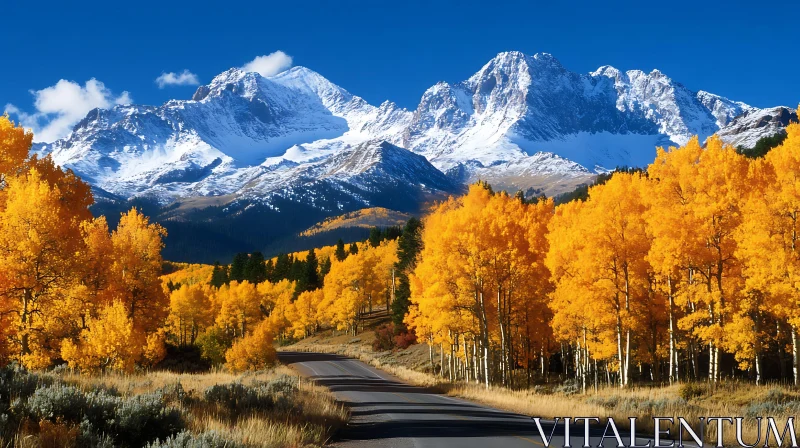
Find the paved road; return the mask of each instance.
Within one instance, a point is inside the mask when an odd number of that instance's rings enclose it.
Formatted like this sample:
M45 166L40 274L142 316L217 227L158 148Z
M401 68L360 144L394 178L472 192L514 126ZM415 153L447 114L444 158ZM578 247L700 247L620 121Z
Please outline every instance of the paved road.
M351 409L351 421L339 434L333 446L342 447L455 447L459 448L480 447L498 447L507 448L543 446L538 430L530 417L490 408L463 400L432 393L426 389L409 385L390 375L356 360L337 355L293 352L281 352L278 356L283 363L291 365L316 382L327 387ZM570 440L573 447L583 447L583 427L572 426ZM551 447L563 447L563 424L556 426ZM591 433L592 446L598 446L603 428L593 427ZM543 423L544 432L549 436L554 425L550 423ZM604 446L616 446L613 439L606 439ZM628 443L628 436L622 432L623 442ZM643 439L636 439L641 444L647 444Z

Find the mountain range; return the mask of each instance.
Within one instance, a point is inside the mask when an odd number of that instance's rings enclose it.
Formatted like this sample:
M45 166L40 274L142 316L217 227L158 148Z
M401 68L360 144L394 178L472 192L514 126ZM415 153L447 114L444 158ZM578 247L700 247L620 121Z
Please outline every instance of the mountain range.
M175 259L209 261L230 251L266 249L327 217L373 206L413 213L429 202L462 191L465 185L478 179L487 180L497 188L555 195L592 179L594 175L623 166L644 166L653 160L656 146L681 145L697 134L702 141L714 133L730 144L752 147L758 139L781 131L798 114L788 107L761 109L703 91L694 92L657 70L623 72L607 65L584 75L567 70L552 55L505 52L499 54L467 80L453 84L440 82L425 91L415 111L407 110L387 101L375 107L306 67L295 67L270 78L233 68L215 77L208 85L200 86L190 100L171 100L160 106L120 105L108 110L94 109L62 140L34 145L33 152L51 155L59 165L72 169L94 187L98 210L109 211L139 204L171 230L170 245L200 245L196 248L177 248L167 255Z

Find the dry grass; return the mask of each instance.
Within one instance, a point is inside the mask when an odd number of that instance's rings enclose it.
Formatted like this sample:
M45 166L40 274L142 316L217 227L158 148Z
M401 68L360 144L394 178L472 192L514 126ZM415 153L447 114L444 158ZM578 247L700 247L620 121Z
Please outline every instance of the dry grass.
M411 384L429 387L435 391L485 404L500 409L541 418L570 417L590 417L613 418L619 428L628 428L629 417L638 417L637 430L644 434L653 433L653 417L683 417L697 432L699 417L720 416L745 417L743 424L743 438L746 443L754 443L758 437L758 427L755 417L774 417L781 431L788 417L796 416L800 408L800 393L792 387L778 384L758 386L750 383L724 382L712 388L703 383L689 386L696 393L687 395L687 385L676 385L661 387L631 387L623 390L617 387L605 387L582 394L559 391L553 385L524 390L512 390L500 387L487 388L481 385L460 382L452 384L437 376L410 368L402 362L410 358L410 365L420 366L418 357L372 352L368 336L352 339L348 343L337 337L334 344L326 344L326 338L317 338L312 342L301 342L284 350L332 353L352 357L381 369ZM733 426L726 423L723 433L725 446L738 446ZM716 424L706 428L706 441L716 441ZM763 443L767 428L765 421L761 428L761 445ZM676 424L671 430L674 435L678 428ZM416 351L427 353L418 346Z
M298 377L294 371L284 366L279 366L272 370L237 375L222 370L200 374L181 374L165 372L154 372L139 374L112 373L96 376L86 376L75 373L65 373L57 376L60 381L77 387L86 392L101 389L118 391L122 396L134 396L149 393L180 384L186 395L185 399L172 401L168 404L180 410L187 430L194 434L201 434L212 431L238 446L255 447L292 447L323 446L337 429L349 420L349 412L336 401L328 390ZM287 406L241 410L227 407L204 399L204 392L211 386L223 384L240 383L246 386L257 386L285 376L297 378L297 387L293 389ZM24 448L38 446L74 446L79 432L76 426L43 420L39 422L25 421L11 437L5 440L0 439L0 447Z

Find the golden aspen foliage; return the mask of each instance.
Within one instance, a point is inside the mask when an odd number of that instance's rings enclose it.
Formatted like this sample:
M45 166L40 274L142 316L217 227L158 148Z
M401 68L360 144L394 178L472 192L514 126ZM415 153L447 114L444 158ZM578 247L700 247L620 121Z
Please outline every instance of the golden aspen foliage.
M89 207L94 201L89 184L84 181L69 169L63 169L55 163L49 155L40 159L37 154L32 154L23 164L20 169L20 173L26 173L36 169L42 180L47 182L51 187L58 188L63 205L63 209L69 211L69 217L73 217L81 221L91 220L92 216Z
M75 254L79 252L82 241L79 216L84 213L66 208L59 188L48 183L35 168L28 172L8 179L5 207L0 212L0 275L4 280L0 287L0 303L5 307L0 314L12 316L15 329L4 336L11 338L12 358L30 367L41 367L45 360L57 355L56 341L49 337L52 329L46 325L56 311L73 282L77 266L74 261Z
M194 344L197 337L209 326L213 324L214 318L210 297L212 293L209 284L183 284L180 288L171 292L170 297L170 303L169 326L172 334L176 336L180 345Z
M672 248L672 255L665 259L664 248L654 255L662 277L670 269L669 265L682 264L684 282L676 297L686 312L679 320L679 328L709 347L711 362L709 377L713 382L719 378L719 349L725 345L725 326L735 316L742 289L741 267L735 255L736 247L735 232L741 222L741 201L749 189L748 182L749 161L730 147L724 146L719 138L711 137L702 148L697 138L692 139L682 148L659 149L655 162L647 169L652 182L666 184L655 188L669 196L657 206L659 214L682 212L682 225L689 230L688 234L677 233L677 242L658 241L681 230L667 229L665 224L655 226L654 236L659 247ZM690 346L693 351L700 347Z
M653 309L648 309L649 279L650 267L645 258L649 250L650 244L643 215L645 210L639 186L644 180L637 174L615 173L606 184L591 188L584 209L587 226L583 237L584 247L583 268L591 272L590 282L597 295L586 307L614 317L614 331L621 385L626 386L629 380L633 334L644 328L644 315Z
M151 224L148 218L136 209L131 209L128 213L123 214L118 226L111 236L114 252L111 270L113 277L112 291L114 299L123 303L136 328L147 334L157 331L164 323L169 311L169 299L161 287L160 275L163 263L161 252L166 231L159 224Z
M259 298L259 306L270 325L273 334L283 335L286 330L290 327L294 311L293 297L296 286L296 282L285 279L275 283L267 281L257 284L257 291Z
M133 321L129 316L128 306L119 301L115 301L101 311L98 318L90 320L86 329L82 331L77 344L68 339L64 340L61 347L61 356L69 363L70 367L89 372L97 372L109 370L132 371L137 361L141 358L145 341L145 336L135 328Z
M547 356L553 346L551 332L544 320L536 318L546 306L546 302L551 286L544 258L549 244L543 235L553 212L552 200L529 204L504 192L493 193L486 183L472 185L465 196L442 203L425 219L422 236L423 249L413 274L410 278L412 303L405 323L416 332L418 337L449 351L451 355L467 361L469 351L478 353L483 365L481 372L474 364L471 375L482 377L488 386L494 369L500 383L510 384L513 366L522 363L520 353ZM500 354L490 358L491 351Z
M234 338L243 338L248 332L263 316L260 309L260 298L256 286L247 281L239 282L232 281L229 285L222 286L217 292L214 300L219 308L219 312L215 320L216 325Z
M77 262L75 283L71 288L66 299L65 307L71 311L71 318L76 334L87 327L89 318L97 317L99 309L109 304L113 301L111 286L112 280L110 266L113 259L113 246L105 217L101 217L88 221L81 222L82 246L75 256Z
M324 307L327 319L339 330L347 330L356 335L367 304L367 296L365 292L365 280L366 274L362 261L365 251L361 251L357 254L351 255L342 261L333 263L330 271L326 277L323 289L324 297Z
M736 254L742 262L742 271L745 278L745 285L742 303L738 311L738 332L728 334L740 365L744 368L754 364L760 377L761 372L760 359L764 338L761 316L768 313L777 317L779 327L783 326L791 335L795 384L798 384L800 365L800 348L797 339L798 326L800 322L800 286L800 249L798 245L798 215L800 211L800 125L793 123L787 127L787 137L784 143L768 152L765 158L753 161L748 182L749 193L742 209L742 224L736 235L738 244Z
M273 336L269 323L265 321L256 325L252 333L234 342L233 346L226 352L225 357L228 367L234 371L257 370L264 369L274 364L276 357L276 352L272 344L273 340Z
M17 127L9 118L7 114L0 117L0 191L5 187L5 178L11 175L14 175L28 155L32 143L33 135L30 131L26 131L22 126Z
M310 291L306 291L300 294L294 304L294 311L290 329L294 338L303 338L308 336L318 330L321 326L324 320L324 311L323 307L324 293L322 289Z
M142 357L140 364L149 367L155 366L157 364L165 358L167 353L166 344L166 332L165 328L160 328L160 329L145 336L145 342L143 348Z

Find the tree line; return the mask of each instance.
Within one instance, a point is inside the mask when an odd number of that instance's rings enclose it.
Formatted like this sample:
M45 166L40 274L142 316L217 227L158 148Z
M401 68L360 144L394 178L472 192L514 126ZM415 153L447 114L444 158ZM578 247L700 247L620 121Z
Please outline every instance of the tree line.
M712 136L703 147L696 137L680 148L658 149L655 161L644 170L619 171L588 189L585 198L555 206L550 198L531 201L494 191L485 183L474 184L465 196L444 202L424 221L421 253L411 277L411 308L406 321L419 337L440 350L443 371L454 377L491 384L515 385L554 374L574 376L584 388L604 383L626 386L632 381L667 382L698 380L719 381L723 376L750 378L759 384L766 378L800 380L800 310L800 248L798 244L798 213L800 209L800 125L792 124L774 149L746 156Z
M304 254L282 254L268 261L259 253L237 254L230 265L215 264L208 274L198 274L194 269L186 269L186 278L170 278L165 286L170 292L170 312L166 327L167 333L173 343L179 346L195 346L212 365L225 363L234 369L259 368L275 355L271 348L272 339L288 340L306 337L324 328L332 327L355 335L363 328L363 319L375 308L389 308L395 294L400 268L398 253L408 253L408 240L419 240L419 220L411 219L405 228L375 229L367 241L346 245L341 240L334 246L312 249ZM408 308L395 307L400 322Z
M167 233L134 208L123 214L115 230L111 231L104 216L93 218L89 210L93 200L90 187L72 172L56 166L50 158L29 155L33 136L4 116L0 116L0 365L13 361L29 368L44 368L59 362L67 362L72 366L91 371L114 369L131 370L135 364L152 365L162 359L165 353L163 323L169 313L168 298L160 285L162 239Z

